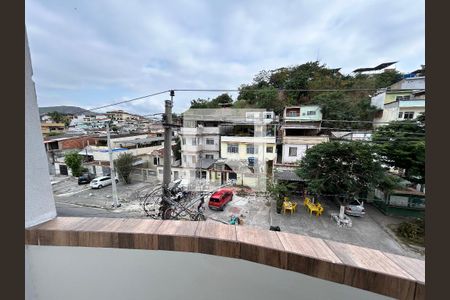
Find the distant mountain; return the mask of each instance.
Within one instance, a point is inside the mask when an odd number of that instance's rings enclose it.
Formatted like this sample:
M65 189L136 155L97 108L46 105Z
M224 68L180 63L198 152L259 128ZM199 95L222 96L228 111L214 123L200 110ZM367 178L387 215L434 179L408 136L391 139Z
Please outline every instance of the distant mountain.
M48 107L39 107L39 111L40 115L41 115L55 111L56 111L62 114L92 114L96 115L97 113L84 109L80 107L72 106L52 106Z

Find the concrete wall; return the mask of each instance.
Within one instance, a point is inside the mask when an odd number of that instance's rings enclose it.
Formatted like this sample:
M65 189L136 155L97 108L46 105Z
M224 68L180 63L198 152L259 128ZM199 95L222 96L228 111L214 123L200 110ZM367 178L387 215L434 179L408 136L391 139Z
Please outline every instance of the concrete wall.
M361 300L378 299L392 299L362 290L296 273L242 260L195 253L166 251L118 249L74 247L25 246L27 260L26 279L25 286L35 289L26 289L28 299L51 300L94 299L98 300L133 299L192 299L205 300L256 299L260 300L287 299L357 299Z
M32 79L32 66L27 37L25 34L25 227L30 227L49 220L56 217L56 210L50 180L47 157L43 143L43 139L40 126L40 120L34 83Z

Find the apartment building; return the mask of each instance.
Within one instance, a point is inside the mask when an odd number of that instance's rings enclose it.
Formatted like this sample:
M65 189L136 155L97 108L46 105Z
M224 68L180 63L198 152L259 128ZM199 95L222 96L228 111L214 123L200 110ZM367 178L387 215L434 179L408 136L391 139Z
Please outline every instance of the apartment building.
M269 160L273 161L275 155L275 127L271 124L274 120L274 112L268 112L263 109L236 109L223 107L219 109L190 109L183 114L183 126L180 131L182 142L181 150L182 158L182 165L188 178L204 179L214 181L217 176L209 174L215 162L221 158L230 161L234 161L248 165L253 168ZM224 181L235 178L226 175L219 180ZM262 173L266 169L263 164Z
M316 105L309 105L305 106L294 106L286 107L283 112L283 121L281 124L279 132L278 145L281 151L279 151L281 155L278 156L277 163L283 165L294 165L304 157L306 150L318 144L329 140L328 136L319 135L320 129L321 127L322 115L320 107Z

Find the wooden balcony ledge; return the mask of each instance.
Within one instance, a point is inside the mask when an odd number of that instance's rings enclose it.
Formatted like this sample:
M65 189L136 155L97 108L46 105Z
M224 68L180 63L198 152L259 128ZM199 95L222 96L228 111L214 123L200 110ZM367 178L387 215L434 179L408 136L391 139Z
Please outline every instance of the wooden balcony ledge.
M32 245L99 247L114 248L182 251L222 256L246 260L307 275L366 290L398 299L425 299L425 261L387 253L372 249L294 234L257 229L245 226L220 224L215 222L168 221L144 219L58 217L53 220L25 230L25 244Z

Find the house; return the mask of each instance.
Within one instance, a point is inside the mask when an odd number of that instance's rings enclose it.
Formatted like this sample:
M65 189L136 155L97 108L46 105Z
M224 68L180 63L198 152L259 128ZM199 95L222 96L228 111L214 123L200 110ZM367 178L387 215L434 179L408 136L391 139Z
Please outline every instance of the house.
M283 114L283 121L281 124L277 141L278 147L281 151L277 161L277 166L291 166L293 167L304 157L306 150L320 143L329 141L329 136L319 135L321 127L322 115L320 106L314 105L306 105L304 106L293 106L285 108Z
M425 86L424 65L423 68L406 75L403 79L398 82L393 84L387 88L379 89L371 99L371 104L381 110L374 118L374 127L381 126L393 121L407 120L417 118L420 114L425 112Z
M48 135L64 133L65 131L65 124L63 123L41 123L41 131L43 135L44 136L48 136Z
M395 190L391 192L384 192L380 190L376 189L374 192L373 198L368 201L373 203L373 205L380 209L384 214L392 216L417 217L423 217L425 213L425 193L417 190L410 187L403 187L403 188Z
M72 151L79 151L84 148L88 146L97 144L97 139L92 136L76 136L64 135L56 138L48 137L44 138L44 145L47 156L49 167L49 173L53 175L57 174L66 175L71 175L70 171L65 164L64 159L65 153ZM89 156L85 156L87 162L93 159L93 158Z
M138 120L139 118L138 116L128 113L122 110L113 110L115 111L110 111L106 112L106 115L114 121L118 121L120 123L130 120Z

